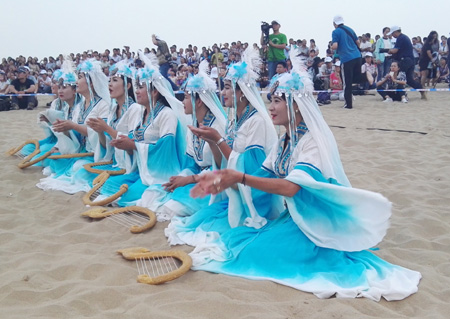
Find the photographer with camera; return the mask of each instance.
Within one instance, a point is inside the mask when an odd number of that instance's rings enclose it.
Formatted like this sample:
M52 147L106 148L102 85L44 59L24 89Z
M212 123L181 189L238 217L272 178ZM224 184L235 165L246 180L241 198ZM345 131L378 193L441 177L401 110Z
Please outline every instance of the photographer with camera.
M168 72L170 68L170 63L168 62L172 61L172 56L169 50L168 46L166 42L160 39L154 34L152 36L152 40L153 44L157 46L157 51L156 56L158 60L161 75L165 77L168 80L174 91L178 90L178 88L172 81L168 76Z
M268 71L268 76L269 80L275 75L278 62L286 61L284 50L287 45L287 38L285 34L279 32L280 24L278 20L273 20L270 26L267 22L262 22L261 29L261 45L268 45L267 51ZM273 33L269 34L271 28L273 29Z

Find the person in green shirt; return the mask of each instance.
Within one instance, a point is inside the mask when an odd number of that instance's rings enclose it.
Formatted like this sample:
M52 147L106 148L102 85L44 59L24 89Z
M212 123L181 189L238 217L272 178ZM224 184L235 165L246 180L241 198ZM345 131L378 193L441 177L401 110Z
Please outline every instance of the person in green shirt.
M279 32L280 26L279 21L275 20L271 22L273 33L269 35L269 41L267 44L267 56L268 66L269 80L275 75L276 71L277 63L281 61L287 61L285 56L284 51L287 45L287 38L285 34ZM261 45L265 45L264 40L264 35L265 34L261 33Z

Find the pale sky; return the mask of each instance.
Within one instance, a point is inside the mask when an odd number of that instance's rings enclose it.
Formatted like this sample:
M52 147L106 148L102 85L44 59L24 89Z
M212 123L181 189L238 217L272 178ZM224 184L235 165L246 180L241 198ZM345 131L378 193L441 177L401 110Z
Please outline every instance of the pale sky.
M137 0L132 1L120 0L22 0L12 1L0 0L0 11L2 15L0 22L1 37L0 58L20 55L37 57L41 59L46 56L82 52L90 49L102 52L107 48L130 46L132 51L146 47L153 48L150 36L154 33L171 44L185 48L189 43L199 47L240 40L251 44L260 40L260 21L280 20L281 32L294 39L315 39L320 49L320 56L324 56L326 47L331 38L333 16L340 14L344 17L345 24L353 28L358 35L368 32L374 36L381 33L382 28L386 26L399 25L404 33L410 37L417 36L427 36L431 30L437 31L439 35L449 36L450 24L448 17L450 10L450 0L436 0L378 0L370 2L351 0L324 0L316 1L286 0L262 0L258 1L244 0L211 1L201 0L173 0L169 1Z

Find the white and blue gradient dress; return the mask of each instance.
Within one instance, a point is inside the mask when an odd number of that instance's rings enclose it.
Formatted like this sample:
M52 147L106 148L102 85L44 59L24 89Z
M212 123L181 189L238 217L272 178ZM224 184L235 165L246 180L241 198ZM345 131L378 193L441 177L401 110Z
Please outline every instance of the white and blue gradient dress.
M37 123L43 130L46 137L39 141L39 145L40 153L33 158L36 158L51 150L56 144L58 135L64 133L57 133L52 130L52 125L57 119L62 120L66 120L71 118L71 112L75 106L69 109L69 107L67 103L58 98L52 101L50 108L46 110L39 113ZM28 144L21 150L21 154L24 156L31 154L35 149L34 144ZM43 162L38 162L32 166L43 166ZM45 116L48 121L41 121L40 116Z
M94 156L79 158L58 159L52 160L48 159L44 160L44 174L49 176L40 180L37 186L44 190L60 190L70 194L82 191L88 191L90 187L86 181L85 170L81 171L83 165L94 161ZM97 96L86 109L84 106L84 99L74 108L71 121L84 126L89 118L98 118L107 119L110 111L110 101L106 101ZM54 154L66 154L92 152L95 150L96 145L91 145L88 138L74 130L70 130L67 134L62 134L58 136L58 140L55 146L60 151Z
M264 207L269 207L266 214L270 215L276 211L281 202L275 203L264 201L252 201L253 197L260 196L261 192L240 184L238 189L227 189L225 192L228 198L219 200L221 196L216 196L215 203L196 212L190 216L184 217L175 216L164 232L170 244L186 244L194 246L201 243L209 241L210 228L230 229L230 225L236 226L245 224L260 227L267 221L256 212ZM236 131L233 130L234 124L230 123L226 138L227 143L232 149L228 162L223 158L222 167L234 169L249 174L255 174L260 168L272 146L267 142L271 140L275 131L268 128L264 118L253 108L249 106L244 111L236 126ZM233 218L229 221L228 211L234 211Z
M210 201L210 196L203 198L191 198L190 191L195 185L195 183L176 188L172 193L166 193L161 202L154 202L152 206L160 221L169 220L174 216L188 216L207 206ZM213 154L209 145L206 141L197 137L189 129L187 132L186 159L185 166L178 176L190 176L211 171L214 165L214 161ZM203 121L204 126L213 128L218 131L222 137L225 133L223 127L219 122L211 111L207 111Z
M322 166L317 145L309 131L298 131L300 139L293 152L289 151L289 146L283 151L285 136L281 138L277 146L267 158L258 175L263 177L284 178L302 187L293 197L283 197L287 208L281 212L277 218L271 219L260 229L243 226L227 228L212 224L203 242L198 242L191 255L193 259L193 269L209 271L258 280L269 280L301 290L313 293L320 298L338 297L347 298L364 297L378 301L382 296L387 300L400 300L416 292L421 276L418 272L388 263L367 250L377 244L384 236L387 228L391 205L389 201L379 194L340 185L336 180L326 178L321 171ZM279 197L267 193L266 197Z
M127 160L130 162L136 161L138 170L132 177L129 173L130 180L126 181L130 189L118 200L118 206L124 206L137 205L147 207L141 200L146 200L144 191L149 198L159 198L165 196L165 191L156 187L154 191L151 191L151 186L163 184L168 181L170 177L178 174L184 165L185 140L185 136L182 131L183 130L175 113L170 107L157 102L152 116L148 116L147 121L144 122L144 114L142 117L140 123L135 130L130 133L129 137L135 141L136 148L131 155L124 153L124 156L132 157ZM109 182L116 186L119 184L115 180L121 176L113 176Z
M126 169L126 175L138 169L135 161L130 161L130 157L126 155L126 151L118 149L110 145L110 142L114 139L106 132L103 133L105 137L105 146L100 142L100 138L98 133L88 127L88 138L90 145L95 145L94 154L94 162L107 162L112 160L112 164L102 165L100 169L113 171L114 170ZM119 116L117 116L117 110L119 107L114 99L106 124L117 131L117 136L123 135L128 136L129 133L133 131L139 123L143 112L143 106L136 103L131 98L123 105L120 108ZM93 178L98 175L93 175L89 180L89 185L92 185Z

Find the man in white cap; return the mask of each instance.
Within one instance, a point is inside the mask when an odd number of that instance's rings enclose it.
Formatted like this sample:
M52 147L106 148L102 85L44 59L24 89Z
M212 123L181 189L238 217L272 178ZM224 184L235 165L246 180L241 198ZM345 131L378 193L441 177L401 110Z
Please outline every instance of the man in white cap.
M400 26L392 26L388 35L392 35L396 40L394 48L388 50L387 53L392 54L393 56L393 60L397 61L399 65L401 71L405 72L406 76L407 84L415 89L422 89L421 83L414 80L414 59L412 43L409 37L402 33ZM426 94L422 90L421 93L422 99L426 99ZM384 53L385 50L379 50Z
M274 20L271 22L273 33L269 35L268 50L267 54L268 68L268 72L269 80L275 75L276 71L277 63L281 61L287 61L285 56L284 51L287 45L287 38L285 34L279 32L280 26L281 26L279 20ZM260 38L261 45L265 45L264 40L264 34L265 33L261 32L261 40Z
M40 75L38 79L39 86L38 91L38 93L41 93L46 94L51 93L51 88L52 82L46 70L41 70L40 73Z
M330 86L330 76L333 70L333 61L331 57L325 57L324 62L320 67L319 70L317 77L319 79L323 82L323 88L324 90L328 90Z
M341 63L344 95L345 99L345 103L344 108L348 109L352 109L352 87L353 83L359 83L361 76L361 54L359 48L360 43L354 31L349 27L344 25L344 20L342 16L338 15L334 17L333 22L335 29L332 33L332 44L331 49L338 52Z

